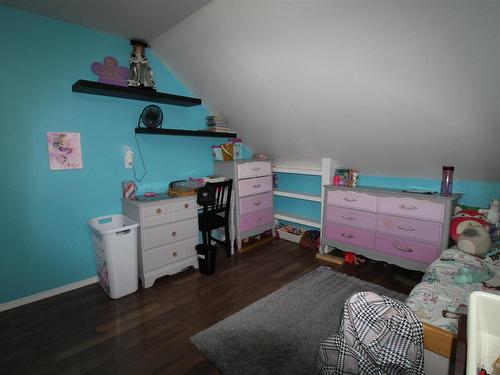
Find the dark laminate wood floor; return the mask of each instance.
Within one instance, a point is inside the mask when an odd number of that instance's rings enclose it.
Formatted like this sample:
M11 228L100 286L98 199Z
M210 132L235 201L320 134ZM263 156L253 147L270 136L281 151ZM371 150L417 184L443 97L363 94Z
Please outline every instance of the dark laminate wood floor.
M107 297L97 284L12 310L0 314L0 374L220 374L189 340L191 336L263 297L321 264L314 257L314 251L300 249L297 245L281 240L276 240L251 251L228 259L220 249L216 275L204 276L193 270L187 270L175 276L159 279L153 287L114 301ZM407 294L419 280L422 274L409 272L379 263L371 262L361 266L344 265L331 267L357 277Z

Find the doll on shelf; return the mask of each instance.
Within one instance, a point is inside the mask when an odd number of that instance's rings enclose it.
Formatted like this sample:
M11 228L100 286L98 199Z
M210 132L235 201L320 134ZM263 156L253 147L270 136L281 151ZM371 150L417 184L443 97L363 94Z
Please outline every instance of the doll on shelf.
M146 41L134 39L130 42L133 47L132 53L129 58L129 73L127 82L129 87L137 87L155 89L155 82L153 73L150 67L148 58L145 55L145 49L149 47Z

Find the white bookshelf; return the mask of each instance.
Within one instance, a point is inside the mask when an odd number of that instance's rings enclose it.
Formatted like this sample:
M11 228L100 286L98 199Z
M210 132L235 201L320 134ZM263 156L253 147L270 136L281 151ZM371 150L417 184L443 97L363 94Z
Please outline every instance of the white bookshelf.
M321 203L321 206L324 204L324 191L323 186L331 183L332 177L335 171L335 168L332 160L328 158L322 158L322 168L305 168L280 165L273 166L273 173L284 173L304 175L321 176L321 195L291 192L278 190L274 190L273 194L276 196L281 196L296 199ZM322 230L323 217L318 221L308 218L283 212L275 212L274 217L279 220L282 220L302 225L313 227ZM323 207L321 207L321 214L323 214Z
M273 172L278 173L303 174L301 175L314 175L321 176L322 174L322 169L310 168L296 168L285 166L276 166L273 168Z
M321 229L321 223L310 218L279 212L275 212L274 214L274 218L277 219L295 223L298 224L304 225L316 228Z
M274 190L273 194L277 196L280 196L304 200L317 202L321 202L321 196L319 195L300 193L290 192L278 190Z

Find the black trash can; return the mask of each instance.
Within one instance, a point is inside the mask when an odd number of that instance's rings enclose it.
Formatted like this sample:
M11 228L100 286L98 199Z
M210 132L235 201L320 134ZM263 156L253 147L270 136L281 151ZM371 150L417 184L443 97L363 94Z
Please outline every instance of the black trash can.
M199 244L196 247L197 254L199 266L199 270L202 274L209 275L214 274L215 270L216 260L217 247L213 245Z

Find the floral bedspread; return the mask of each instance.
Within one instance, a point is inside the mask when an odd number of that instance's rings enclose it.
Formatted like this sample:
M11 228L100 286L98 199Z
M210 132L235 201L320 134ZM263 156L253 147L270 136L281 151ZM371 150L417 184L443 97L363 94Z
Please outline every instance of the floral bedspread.
M452 317L443 317L443 309L454 313L460 304L468 305L469 294L474 291L483 291L500 294L500 290L486 287L482 282L464 283L460 284L456 279L460 269L466 268L480 274L488 275L494 274L495 281L500 275L500 261L494 257L479 258L453 248L444 251L439 258L428 267L421 281L412 291L405 303L420 317L422 321L456 333L457 329L457 319L451 314L446 314Z

